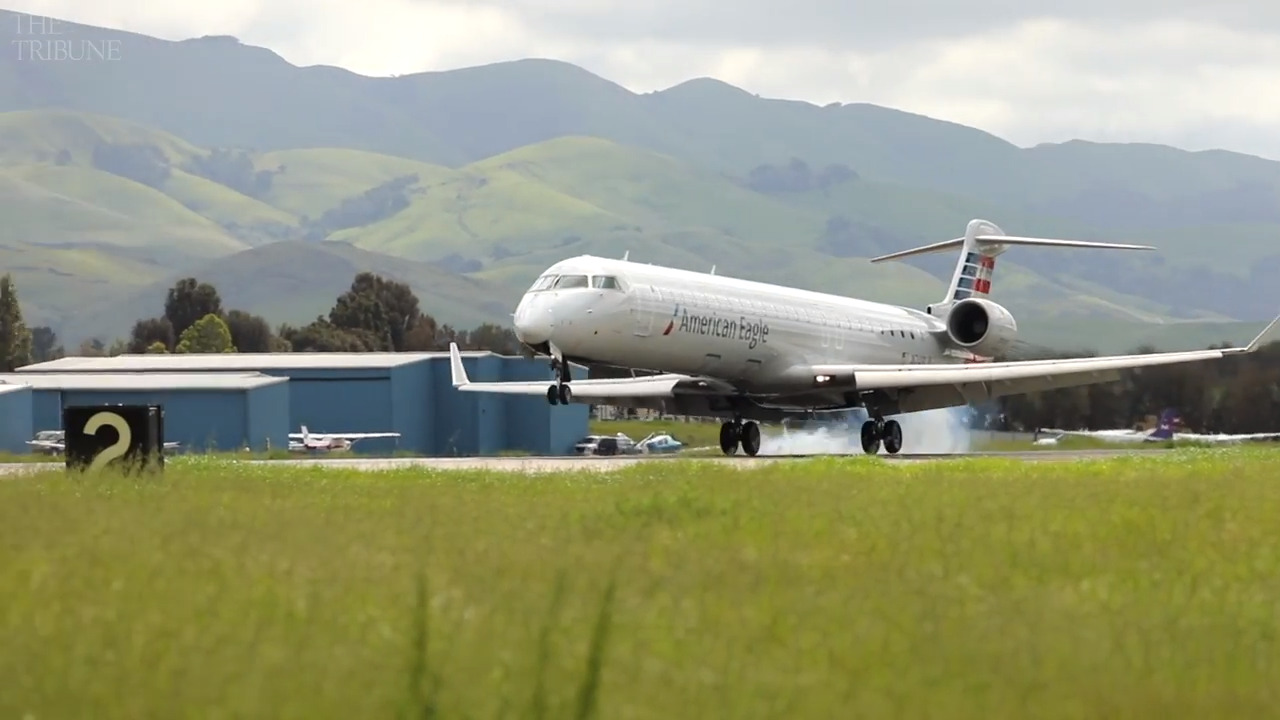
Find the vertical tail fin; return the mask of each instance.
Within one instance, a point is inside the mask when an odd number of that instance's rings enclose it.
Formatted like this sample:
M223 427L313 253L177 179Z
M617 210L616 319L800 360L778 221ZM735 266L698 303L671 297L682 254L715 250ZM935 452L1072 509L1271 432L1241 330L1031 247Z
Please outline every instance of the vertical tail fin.
M1176 410L1169 408L1163 411L1159 417L1156 428L1147 437L1153 440L1171 440L1174 436L1176 425L1181 422Z
M301 426L301 431L303 443L308 443L310 439L310 435L307 427L305 424Z
M996 258L1010 247L1016 245L1048 247L1065 247L1111 249L1154 250L1154 246L1015 236L1005 234L1001 228L986 220L973 219L966 225L965 236L874 258L870 262L879 262L956 249L961 251L945 297L938 303L928 306L928 311L935 315L944 315L954 303L970 298L986 298L991 291Z

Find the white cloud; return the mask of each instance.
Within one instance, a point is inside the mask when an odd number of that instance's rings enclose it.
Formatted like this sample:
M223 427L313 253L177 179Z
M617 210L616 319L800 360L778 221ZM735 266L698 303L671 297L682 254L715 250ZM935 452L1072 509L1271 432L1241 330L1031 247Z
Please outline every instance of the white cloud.
M698 76L715 77L761 95L825 102L871 102L979 127L1022 145L1080 137L1093 140L1163 142L1193 149L1220 147L1280 158L1280 140L1273 132L1280 116L1280 5L1236 0L1213 5L1137 0L1122 3L1087 0L1039 13L1031 0L975 0L911 0L869 9L863 4L832 0L730 5L700 1L627 3L616 0L514 0L491 3L462 0L242 0L170 5L132 0L11 0L10 9L120 28L171 39L229 33L250 44L267 46L296 64L333 64L372 76L446 69L524 57L553 57L575 63L640 93L661 89Z

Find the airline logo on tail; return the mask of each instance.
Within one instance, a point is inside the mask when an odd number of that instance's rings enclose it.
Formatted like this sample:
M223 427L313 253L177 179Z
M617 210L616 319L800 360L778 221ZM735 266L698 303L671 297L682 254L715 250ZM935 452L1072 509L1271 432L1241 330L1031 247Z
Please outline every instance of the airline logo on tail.
M1181 423L1181 419L1174 409L1166 409L1161 414L1158 420L1157 426L1148 436L1149 439L1156 440L1170 440L1174 438L1176 424L1177 425Z
M968 252L966 256L956 288L952 299L957 301L975 295L986 295L990 293L992 276L996 258L991 255L987 255L976 252Z

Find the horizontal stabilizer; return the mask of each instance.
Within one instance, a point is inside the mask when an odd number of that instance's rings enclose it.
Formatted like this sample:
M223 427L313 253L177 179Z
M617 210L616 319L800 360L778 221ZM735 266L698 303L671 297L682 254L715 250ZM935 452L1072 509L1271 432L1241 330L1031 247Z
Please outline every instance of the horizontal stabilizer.
M1138 250L1156 250L1155 246L1064 239L1042 238L1002 235L977 235L973 239L979 249L995 245L1006 246L1020 245L1027 246ZM962 247L966 239L962 237L872 258L871 262L881 262L919 255L948 251Z

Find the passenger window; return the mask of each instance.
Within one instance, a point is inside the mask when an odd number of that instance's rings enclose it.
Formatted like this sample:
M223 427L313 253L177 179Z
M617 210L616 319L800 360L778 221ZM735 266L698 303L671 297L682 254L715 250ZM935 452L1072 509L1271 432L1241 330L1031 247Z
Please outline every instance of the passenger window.
M612 276L594 276L592 279L592 287L600 289L619 289L618 280Z
M565 275L559 277L554 286L557 289L561 289L584 288L588 287L587 275Z

